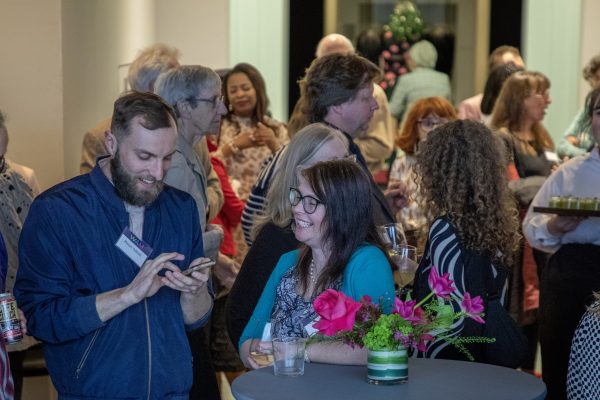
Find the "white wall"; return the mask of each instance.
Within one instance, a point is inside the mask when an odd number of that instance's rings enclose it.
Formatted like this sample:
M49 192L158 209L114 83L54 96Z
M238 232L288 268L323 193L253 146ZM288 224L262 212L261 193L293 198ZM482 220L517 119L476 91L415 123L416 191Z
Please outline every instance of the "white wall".
M580 57L579 80L579 105L582 106L585 98L590 89L589 84L582 77L582 69L592 57L600 53L600 42L598 39L600 36L600 24L597 22L600 15L600 1L596 0L583 0L581 8L582 21L581 22L581 44Z
M167 43L176 46L182 53L181 62L185 64L200 64L215 69L229 67L229 3L224 0L154 0L156 4L156 41Z
M17 162L33 167L36 171L41 185L44 189L64 178L63 160L63 120L62 89L60 0L0 0L0 107L8 116L7 126L10 138L8 156Z
M581 79L580 56L582 29L581 23L582 13L582 0L571 0L567 2L560 0L525 0L523 4L524 9L523 18L523 55L528 69L542 72L548 76L551 82L550 94L553 102L548 109L544 124L556 142L561 138L565 130L577 112L579 93L579 83ZM598 39L591 38L596 44Z
M202 64L216 69L227 65L228 44L227 3L222 1L200 0L63 0L63 39L65 118L65 174L67 178L78 174L82 139L85 132L103 119L111 115L113 102L120 94L119 65L130 63L141 49L156 42L163 42L176 47L182 52L181 62L185 64Z
M288 20L289 10L287 1L275 0L229 0L229 59L231 66L241 62L247 62L255 66L261 73L267 85L267 91L271 104L270 109L274 117L281 121L287 122L288 82L288 46L289 41L288 28L289 24Z

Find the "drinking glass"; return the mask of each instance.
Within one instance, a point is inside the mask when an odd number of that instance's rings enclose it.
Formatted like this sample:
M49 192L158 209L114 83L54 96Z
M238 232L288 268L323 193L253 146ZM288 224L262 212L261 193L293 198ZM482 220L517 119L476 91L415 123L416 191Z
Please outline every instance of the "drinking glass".
M271 322L258 321L256 326L258 330L259 328L264 325L261 331L260 337L252 338L249 351L250 356L260 368L269 366L273 364L273 347L271 333Z
M377 228L381 238L388 246L392 249L399 245L404 245L407 243L405 233L401 223L391 223L389 224L382 225Z
M289 338L285 339L273 339L274 359L274 375L290 376L293 377L303 375L304 373L304 357L306 342L306 338Z
M413 282L418 265L417 260L417 249L413 246L403 244L399 244L390 250L390 257L395 265L394 277L397 285L401 288L403 288Z

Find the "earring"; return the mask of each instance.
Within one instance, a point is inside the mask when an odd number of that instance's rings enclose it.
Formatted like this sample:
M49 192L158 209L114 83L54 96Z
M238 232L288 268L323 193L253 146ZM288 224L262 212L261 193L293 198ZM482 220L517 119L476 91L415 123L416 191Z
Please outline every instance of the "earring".
M228 107L228 111L230 112L234 111L233 110L232 104L229 104Z

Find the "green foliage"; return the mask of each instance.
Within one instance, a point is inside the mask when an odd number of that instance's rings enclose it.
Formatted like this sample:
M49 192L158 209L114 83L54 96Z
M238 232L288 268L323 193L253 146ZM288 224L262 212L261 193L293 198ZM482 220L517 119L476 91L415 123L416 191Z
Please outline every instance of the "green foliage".
M411 1L403 0L398 3L390 16L389 23L384 26L384 30L390 30L393 34L394 38L399 41L408 41L415 42L423 34L424 28L424 24L420 13Z

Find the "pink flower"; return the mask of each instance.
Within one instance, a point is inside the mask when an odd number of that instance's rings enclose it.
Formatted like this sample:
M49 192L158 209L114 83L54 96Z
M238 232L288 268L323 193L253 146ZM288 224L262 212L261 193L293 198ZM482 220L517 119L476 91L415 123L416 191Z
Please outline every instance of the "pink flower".
M361 308L362 304L353 300L352 298L345 296L342 292L338 292L332 289L328 289L316 298L313 303L313 307L321 319L312 326L317 329L320 333L329 336L333 336L341 331L351 331L354 324L357 311Z
M392 44L389 48L392 53L398 53L400 49L399 48L396 44Z
M385 31L384 34L384 38L387 39L391 39L392 37L392 32L390 31Z
M436 295L436 296L444 298L449 298L449 295L454 291L453 282L449 277L449 273L445 273L440 278L434 265L433 267L432 265L428 279L429 286Z
M425 352L427 349L427 344L434 339L434 336L433 336L429 334L423 334L419 337L419 341L416 346L417 350L421 352Z
M484 324L485 322L481 316L484 310L483 301L481 297L479 296L472 298L468 292L465 292L463 299L461 302L461 307L468 317L481 324Z
M386 59L390 59L391 57L391 53L389 51L385 50L382 53L383 58Z
M416 315L415 310L416 300L409 300L404 302L396 297L392 311L393 314L398 314L404 319L408 321L414 322L418 322L420 319L420 315L422 312L421 308L417 309L420 312L418 316Z

